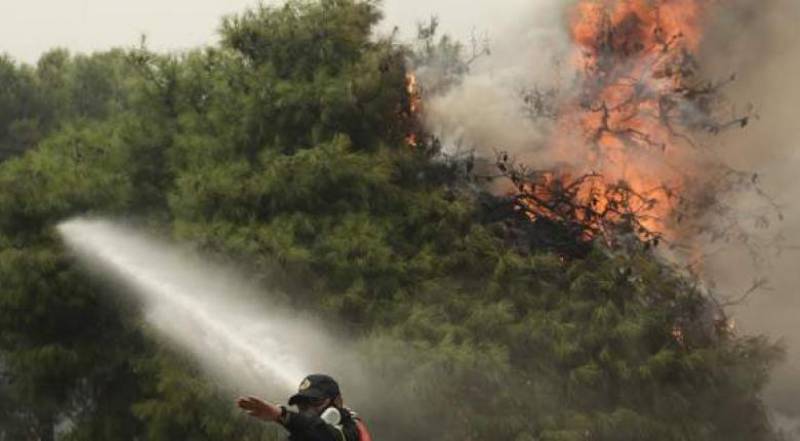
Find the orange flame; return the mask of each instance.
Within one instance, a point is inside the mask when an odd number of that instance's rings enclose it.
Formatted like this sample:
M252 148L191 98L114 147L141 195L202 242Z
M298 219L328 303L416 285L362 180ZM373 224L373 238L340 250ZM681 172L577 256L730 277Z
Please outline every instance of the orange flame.
M408 99L407 108L405 112L413 123L410 131L406 134L405 139L406 145L412 148L416 148L419 143L419 136L418 132L419 128L415 124L418 121L422 111L422 94L416 76L413 72L407 72L405 78L405 89Z
M640 238L647 232L666 232L670 229L666 219L676 210L676 193L683 191L685 171L662 158L667 155L679 161L691 147L680 131L687 123L681 104L687 85L696 69L693 53L697 50L702 38L701 23L704 12L702 0L581 0L571 13L571 36L576 47L572 62L579 73L580 93L561 108L551 144L555 151L569 163L576 164L576 145L586 146L582 164L543 175L522 190L521 202L532 218L555 218L566 213L556 213L546 203L556 193L573 184L573 200L579 208L569 207L571 220L589 225L589 235L601 235L604 227L596 215L601 213L613 222L624 223L627 217L635 217ZM570 176L584 176L579 183Z
M407 73L405 79L406 77L406 91L408 95L409 99L409 109L412 114L417 113L421 110L421 96L417 79L416 75L413 73Z

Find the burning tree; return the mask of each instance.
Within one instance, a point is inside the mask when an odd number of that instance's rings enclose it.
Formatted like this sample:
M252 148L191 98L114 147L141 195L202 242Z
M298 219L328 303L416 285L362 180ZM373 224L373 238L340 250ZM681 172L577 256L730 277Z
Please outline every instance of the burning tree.
M752 247L742 213L737 213L728 202L730 195L750 191L768 204L770 209L755 215L756 226L766 226L773 214L780 218L779 207L758 188L758 175L730 168L703 140L728 129L745 127L755 115L751 105L739 114L721 92L736 76L717 81L703 79L697 54L702 38L702 25L712 4L704 0L675 0L595 1L583 0L576 5L571 16L571 37L577 49L570 62L577 72L575 90L567 94L557 90L524 90L522 95L526 111L531 117L552 119L555 128L548 148L563 165L534 170L504 152L497 153L496 164L502 175L514 184L514 204L528 219L563 225L581 241L600 240L613 247L631 235L650 248L666 241L674 248L684 247L683 239L706 235L712 239L737 240Z

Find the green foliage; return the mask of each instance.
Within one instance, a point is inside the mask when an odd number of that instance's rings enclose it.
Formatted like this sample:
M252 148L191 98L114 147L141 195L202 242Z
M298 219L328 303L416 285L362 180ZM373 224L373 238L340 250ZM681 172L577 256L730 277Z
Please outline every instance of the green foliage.
M2 56L0 60L0 84L4 85L0 91L0 161L15 154L19 154L39 138L39 123L35 116L36 109L39 105L34 76L30 69L25 67L18 68L8 57Z
M178 439L198 440L233 439L249 441L278 439L278 432L275 427L254 423L240 412L236 412L228 402L222 399L224 395L214 388L189 361L171 354L156 352L148 357L140 359L137 364L137 373L150 380L131 410L136 417L147 422L144 432L147 439L159 440Z
M647 252L614 253L599 246L581 260L565 261L551 251L509 247L501 225L487 221L475 190L459 181L448 165L407 147L405 57L446 70L454 79L469 67L459 59L462 48L448 39L434 40L435 22L423 29L417 52L371 35L380 13L374 2L347 0L291 1L280 8L261 6L223 21L221 45L180 55L157 55L144 48L76 57L60 49L45 54L34 69L0 59L0 76L6 86L0 95L0 168L0 440L26 434L52 440L57 426L66 440L169 440L276 439L279 433L244 420L188 359L153 345L140 328L135 310L78 268L57 239L53 226L75 214L131 217L213 252L247 263L255 278L275 277L294 303L344 325L369 359L368 371L397 379L386 399L363 411L380 438L551 440L774 440L759 395L781 350L761 337L739 336L719 327L702 291ZM393 409L420 403L399 417Z
M130 67L125 61L124 53L118 50L87 56L71 56L66 50L58 49L43 54L35 68L26 65L18 66L6 57L0 57L0 82L3 86L0 96L0 162L23 153L66 124L87 119L98 120L105 119L125 107L130 81Z

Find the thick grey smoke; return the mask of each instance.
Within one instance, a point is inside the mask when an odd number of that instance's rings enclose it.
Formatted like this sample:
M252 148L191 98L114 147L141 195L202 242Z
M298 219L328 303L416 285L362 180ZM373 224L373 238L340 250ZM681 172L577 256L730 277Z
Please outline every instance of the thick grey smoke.
M432 131L441 138L446 150L476 149L479 154L490 156L495 148L512 152L522 159L543 161L542 152L536 149L546 140L549 128L547 123L537 122L523 115L520 89L545 84L550 86L559 82L558 64L567 54L569 47L564 18L564 7L572 2L563 0L536 0L518 6L512 22L493 23L490 14L484 22L474 24L479 45L486 38L492 54L477 58L470 66L470 72L461 83L446 93L425 97L425 120ZM423 86L436 80L426 77L426 71L422 69L418 73ZM467 58L473 53L472 41L464 41ZM441 20L446 23L449 15L447 10Z
M738 80L729 91L731 101L738 103L753 102L761 118L747 129L722 138L718 144L721 154L734 166L759 172L766 191L783 206L785 220L773 227L785 235L781 242L790 249L780 255L773 255L766 267L760 270L738 250L732 250L716 262L714 269L721 290L741 290L754 276L767 276L771 289L757 292L735 310L740 327L745 331L764 333L776 338L783 338L788 352L787 362L776 371L767 394L768 401L777 414L776 421L800 439L800 330L797 324L800 308L798 259L800 251L795 250L800 243L800 206L798 199L797 175L800 170L800 126L797 122L797 110L800 100L800 47L800 3L795 0L740 0L724 3L714 18L701 58L714 75L737 73Z

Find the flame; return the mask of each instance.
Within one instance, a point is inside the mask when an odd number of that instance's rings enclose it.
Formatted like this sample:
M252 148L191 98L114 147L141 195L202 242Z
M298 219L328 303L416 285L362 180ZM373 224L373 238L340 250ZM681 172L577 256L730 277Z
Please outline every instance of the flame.
M578 95L561 106L550 145L557 155L573 165L581 152L585 157L582 163L543 173L518 185L520 203L532 219L568 220L583 225L586 240L606 234L609 225L629 224L640 239L657 240L671 228L667 219L676 212L679 197L686 185L686 169L677 165L693 149L681 130L692 124L684 103L688 98L696 68L693 56L702 40L701 25L705 10L703 0L582 0L574 7L570 19L570 34L576 48L570 62L577 71L580 85ZM566 206L555 201L571 201ZM568 198L558 197L567 191Z
M406 144L410 147L417 147L418 145L417 134L415 133L408 133L410 134L406 135L405 140Z
M417 79L416 74L410 72L406 74L405 81L406 89L409 99L409 109L410 113L415 114L420 112L421 108L422 99L419 86Z
M405 78L405 91L407 95L407 108L403 111L412 123L412 125L405 137L405 141L406 145L412 148L416 148L419 144L420 130L418 123L420 119L422 111L422 93L416 75L412 72L407 72Z

